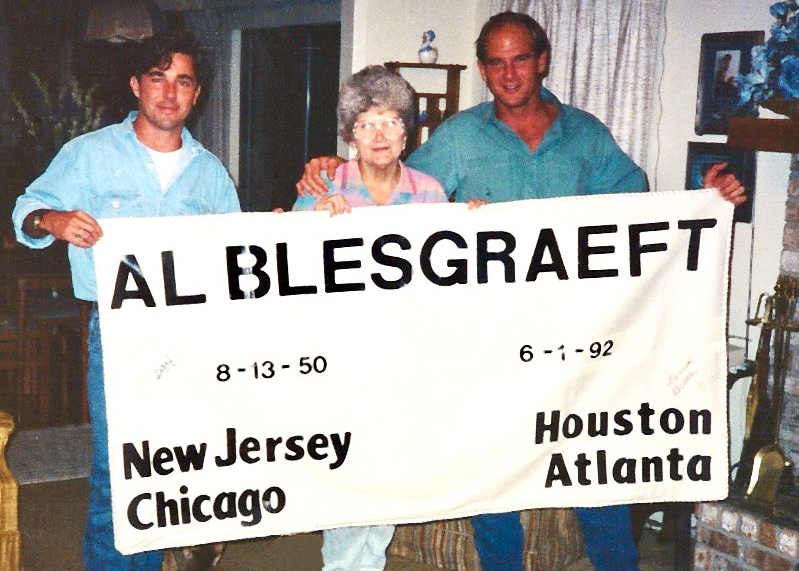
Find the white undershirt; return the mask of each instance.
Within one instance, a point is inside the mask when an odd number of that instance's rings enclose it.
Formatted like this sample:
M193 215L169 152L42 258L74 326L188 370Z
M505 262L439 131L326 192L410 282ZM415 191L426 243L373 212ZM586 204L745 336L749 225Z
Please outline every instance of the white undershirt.
M183 147L175 151L167 152L161 152L148 148L147 149L151 156L157 172L162 192L166 192L168 186L175 172Z

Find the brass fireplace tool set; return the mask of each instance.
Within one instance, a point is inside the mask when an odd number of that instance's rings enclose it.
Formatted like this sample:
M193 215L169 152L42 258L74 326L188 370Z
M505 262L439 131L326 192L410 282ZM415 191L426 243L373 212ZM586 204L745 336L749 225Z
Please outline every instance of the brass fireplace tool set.
M751 384L746 400L745 432L742 454L734 480L733 489L745 503L758 511L779 517L788 517L797 521L799 499L793 481L793 465L779 445L786 378L789 366L791 334L799 329L795 314L799 295L799 279L781 274L778 278L773 296L761 294L754 319L747 319L747 324L761 327ZM769 372L773 380L769 391Z

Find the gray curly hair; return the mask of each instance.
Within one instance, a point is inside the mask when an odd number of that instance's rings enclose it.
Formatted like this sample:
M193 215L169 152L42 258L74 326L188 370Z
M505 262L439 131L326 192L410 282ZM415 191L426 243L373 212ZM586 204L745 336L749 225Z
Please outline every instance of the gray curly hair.
M354 141L353 128L359 114L374 107L396 111L404 123L406 135L414 129L416 117L413 88L405 79L380 65L370 65L352 75L341 90L337 110L339 133L346 144Z

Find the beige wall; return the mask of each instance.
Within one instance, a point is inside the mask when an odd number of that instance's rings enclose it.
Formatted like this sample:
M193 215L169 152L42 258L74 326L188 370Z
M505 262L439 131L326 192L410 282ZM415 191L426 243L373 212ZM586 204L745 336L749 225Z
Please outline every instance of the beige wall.
M647 170L655 190L684 189L687 141L726 142L726 135L697 136L694 132L699 55L702 34L707 33L752 30L768 30L772 20L769 14L770 0L701 0L667 0L666 27L663 63L663 78L659 90L662 110L652 143L652 150ZM773 290L778 271L790 155L760 152L756 155L758 163L753 224L736 224L731 283L730 316L730 334L735 342L742 344L746 334L745 320L748 302L750 253L752 255L752 296L756 299L760 292ZM765 109L760 116L773 116ZM752 336L758 333L756 329L750 332L750 347Z
M699 136L694 133L699 56L702 34L707 33L756 30L764 30L767 38L772 19L769 13L770 0L667 0L665 35L662 63L663 77L657 92L662 111L659 115L657 104L653 118L655 127L647 170L654 190L683 189L688 141L726 142L726 135L711 135ZM789 154L758 152L753 224L736 224L731 271L729 325L730 343L744 347L747 332L745 321L750 303L752 313L760 292L772 292L778 274L789 169ZM730 397L731 456L734 462L740 454L747 382L739 382ZM749 357L753 358L760 330L749 327ZM741 362L743 351L731 352L731 362ZM761 110L761 117L776 117L767 110Z

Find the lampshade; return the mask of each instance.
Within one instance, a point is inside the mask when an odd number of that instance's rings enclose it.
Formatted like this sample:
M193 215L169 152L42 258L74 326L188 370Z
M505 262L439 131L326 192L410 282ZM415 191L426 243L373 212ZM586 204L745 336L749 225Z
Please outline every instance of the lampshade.
M151 36L159 30L163 20L163 16L159 9L153 2L146 0L95 0L88 17L85 36L89 40L104 40L116 43L127 41L140 41Z

